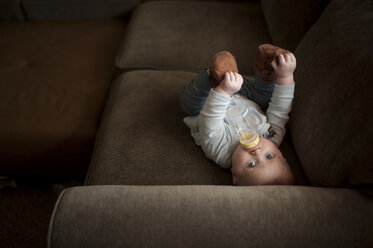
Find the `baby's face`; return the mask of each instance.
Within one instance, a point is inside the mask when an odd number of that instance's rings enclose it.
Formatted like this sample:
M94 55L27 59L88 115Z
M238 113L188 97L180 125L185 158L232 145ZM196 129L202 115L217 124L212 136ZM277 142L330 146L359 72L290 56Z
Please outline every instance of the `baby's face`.
M240 145L237 147L233 155L232 161L232 165L233 185L256 185L293 184L294 180L293 175L288 164L287 163L280 150L270 141L260 137L260 142L256 147L249 149L244 148Z

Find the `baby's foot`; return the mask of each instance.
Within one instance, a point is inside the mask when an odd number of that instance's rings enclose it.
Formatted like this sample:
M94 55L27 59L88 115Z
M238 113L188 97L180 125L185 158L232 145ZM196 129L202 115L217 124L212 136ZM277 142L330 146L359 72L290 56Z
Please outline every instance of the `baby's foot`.
M270 44L263 44L258 47L258 48L255 61L254 66L255 73L265 81L269 82L273 82L276 78L276 73L272 66L271 65L272 61L279 58L277 57L281 54L291 53L289 51L281 48Z
M212 88L216 88L224 78L226 72L234 72L238 73L238 70L236 61L234 57L231 53L226 51L222 51L222 52L217 53L214 57L211 65L209 69L210 75L210 84Z

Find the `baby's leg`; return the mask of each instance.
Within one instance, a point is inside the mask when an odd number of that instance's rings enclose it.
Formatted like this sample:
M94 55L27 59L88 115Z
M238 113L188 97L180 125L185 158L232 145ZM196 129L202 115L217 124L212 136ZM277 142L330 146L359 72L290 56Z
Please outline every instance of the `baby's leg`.
M208 69L205 69L201 72L194 78L189 83L183 90L181 94L180 101L180 106L184 113L190 116L198 115L202 108L210 92L211 88L209 80L209 76L206 71Z
M263 111L265 111L268 107L269 103L271 99L274 87L274 82L267 82L262 79L257 75L256 74L255 79L249 79L244 77L244 81L242 85L241 90L237 93L244 96L258 104Z

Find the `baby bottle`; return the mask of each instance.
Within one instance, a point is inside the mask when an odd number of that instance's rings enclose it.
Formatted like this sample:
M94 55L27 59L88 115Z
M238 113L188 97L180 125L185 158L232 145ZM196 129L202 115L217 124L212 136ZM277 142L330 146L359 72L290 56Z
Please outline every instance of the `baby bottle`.
M241 104L234 105L230 105L227 111L227 116L230 121L232 125L234 125L240 137L240 143L242 147L249 149L253 148L259 144L258 128L254 118L255 114L252 111Z

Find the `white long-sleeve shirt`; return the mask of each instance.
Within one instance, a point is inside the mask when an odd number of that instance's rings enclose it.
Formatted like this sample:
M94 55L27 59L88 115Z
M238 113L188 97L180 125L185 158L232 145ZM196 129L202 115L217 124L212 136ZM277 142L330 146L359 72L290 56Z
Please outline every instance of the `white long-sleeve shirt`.
M254 119L258 127L258 132L260 137L269 138L276 146L280 145L285 134L285 126L288 121L294 94L294 85L283 86L276 84L267 111L267 116L262 112L257 104L236 94L231 97L228 97L218 93L212 89L199 115L193 117L189 116L184 118L184 122L191 130L191 134L195 140L196 145L200 145L206 156L222 167L227 168L231 167L232 157L234 151L239 144L240 137L236 128L232 123L227 115L227 109L232 104L244 104L254 116L249 116ZM270 136L269 127L273 131Z

